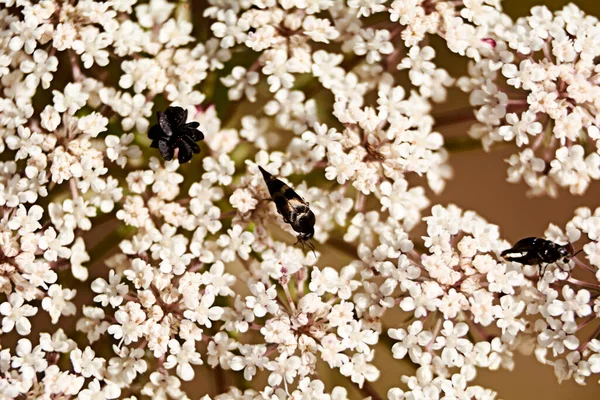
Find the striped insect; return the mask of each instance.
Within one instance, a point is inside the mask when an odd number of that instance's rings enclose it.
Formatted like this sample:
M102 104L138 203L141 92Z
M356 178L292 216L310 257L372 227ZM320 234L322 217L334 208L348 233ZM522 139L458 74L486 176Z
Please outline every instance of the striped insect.
M315 214L309 209L309 203L303 199L289 186L282 181L276 178L259 165L259 169L263 177L272 199L275 203L278 212L283 218L298 234L296 243L301 242L303 249L306 244L314 253L314 245L309 241L313 238L314 234Z

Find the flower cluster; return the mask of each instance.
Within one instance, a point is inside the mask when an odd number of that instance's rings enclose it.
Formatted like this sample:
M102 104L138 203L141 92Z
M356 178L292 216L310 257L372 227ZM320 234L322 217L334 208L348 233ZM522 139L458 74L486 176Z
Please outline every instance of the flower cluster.
M470 103L476 108L475 115L477 120L468 133L481 141L488 150L494 142L514 142L520 149L508 159L508 181L513 182L523 181L529 186L531 194L556 196L560 187L578 195L585 193L591 181L600 179L600 133L597 120L599 91L597 74L599 49L592 44L600 34L600 23L597 18L587 16L572 3L553 15L545 6L533 7L531 16L519 19L504 29L496 29L495 23L482 23L479 38L490 45L492 50L472 61L468 75L459 79L458 86L464 91L470 93Z
M387 398L494 398L496 393L473 383L479 369L513 369L515 351L527 352L553 367L558 379L586 383L600 374L600 346L597 318L600 314L600 209L579 208L563 230L551 224L544 237L583 250L570 261L549 266L547 275L537 276L537 267L504 261L499 255L511 245L501 238L500 229L473 212L432 203L431 194L441 193L453 173L448 163L451 147L433 110L455 86L469 92L478 122L469 131L488 148L497 141L513 141L525 150L510 159L510 181L524 179L535 193L555 194L559 186L581 195L591 180L600 178L596 120L598 22L571 5L554 14L542 7L532 9L533 16L513 22L501 11L499 0L344 0L210 0L202 11L184 2L120 0L64 2L53 0L0 0L0 324L4 338L0 353L0 398L190 398L192 393L204 399L347 399L356 391L377 400L384 396L375 383L386 371L376 353L387 350L399 361L414 367L414 374L399 378ZM276 211L258 165L291 186L314 214L315 253L293 246L295 233ZM429 45L431 35L439 35L449 50L472 61L467 76L456 79L436 65L436 49ZM331 386L329 372L345 378Z

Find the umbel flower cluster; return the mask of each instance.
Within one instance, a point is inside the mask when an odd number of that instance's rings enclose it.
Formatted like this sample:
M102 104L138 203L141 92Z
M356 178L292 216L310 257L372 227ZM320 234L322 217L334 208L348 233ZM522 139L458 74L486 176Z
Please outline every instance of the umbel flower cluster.
M517 149L508 160L508 181L524 181L533 195L583 195L592 180L600 180L600 22L572 5L554 13L540 6L515 22L503 12L500 0L211 0L204 2L113 0L104 1L0 0L0 398L56 399L343 399L369 396L373 399L491 399L503 395L473 383L479 370L513 369L516 352L528 354L553 369L558 381L598 384L600 367L600 208L579 207L563 228L551 223L539 237L583 250L568 260L548 264L541 275L537 266L506 260L499 255L512 244L502 238L501 228L458 206L431 204L431 193L440 193L451 176L448 148L434 109L455 90L469 93L470 139L491 152L501 141ZM297 233L278 213L258 166L292 187L314 213L314 253L293 244ZM462 76L453 76L436 65L436 50L427 43L438 43L469 63ZM387 373L375 353L388 352L410 373L394 375L394 388L382 389L377 382Z

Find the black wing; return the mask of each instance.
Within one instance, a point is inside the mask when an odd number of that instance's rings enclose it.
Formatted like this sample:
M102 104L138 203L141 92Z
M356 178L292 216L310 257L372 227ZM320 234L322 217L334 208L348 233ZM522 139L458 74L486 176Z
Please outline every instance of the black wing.
M512 248L502 251L501 256L503 257L509 254L520 253L525 253L533 251L536 251L540 240L542 241L544 240L534 237L530 237L519 240Z
M306 202L290 187L259 166L259 167L271 196L276 205L277 210L284 218L285 222L290 223L292 219L292 212L302 205L307 206Z

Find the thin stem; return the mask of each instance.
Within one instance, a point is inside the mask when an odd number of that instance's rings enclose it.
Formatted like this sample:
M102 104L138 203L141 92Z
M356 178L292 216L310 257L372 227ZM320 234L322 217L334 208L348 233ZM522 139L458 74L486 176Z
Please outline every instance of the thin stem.
M237 210L231 210L221 214L221 215L219 219L222 220L222 219L226 219L234 217L237 213Z
M592 283L581 281L571 277L572 278L567 279L566 282L576 285L588 288L595 290L600 290L600 285L597 285Z
M544 137L544 133L542 132L541 131L538 135L538 136L534 143L532 144L531 148L534 152L539 148L543 141Z
M363 193L359 191L357 194L357 199L355 205L355 210L362 213L365 211L365 207L366 197Z
M267 350L265 354L264 353L264 357L267 357L277 350L278 346L276 345L271 345Z
M297 298L300 299L303 297L304 293L304 285L308 274L307 267L303 267L303 268L299 270L296 274L297 288Z
M282 285L287 300L291 308L295 313L296 310L296 306L292 298L291 294L289 290L288 283L286 283Z
M71 63L73 79L75 82L79 82L83 81L85 77L81 70L79 66L79 62L77 54L74 51L70 51L68 52Z
M426 349L428 352L432 352L432 347L441 329L442 323L442 319L438 318L434 329L431 341L427 344Z
M571 258L575 263L578 266L594 274L596 273L595 269L591 266L583 262L575 257Z
M591 340L596 339L600 334L600 325L599 325L589 338L588 340L582 343L578 349L579 352L583 352L583 351L587 346Z
M592 316L582 322L578 325L576 329L577 331L582 329L586 326L591 322L595 320L597 316L593 315Z
M71 193L73 200L76 200L79 196L79 195L77 187L77 183L75 182L75 178L73 178L69 180L69 185Z
M214 369L213 367L214 372L214 376L216 385L217 393L219 394L227 392L226 381L224 371L219 364Z

